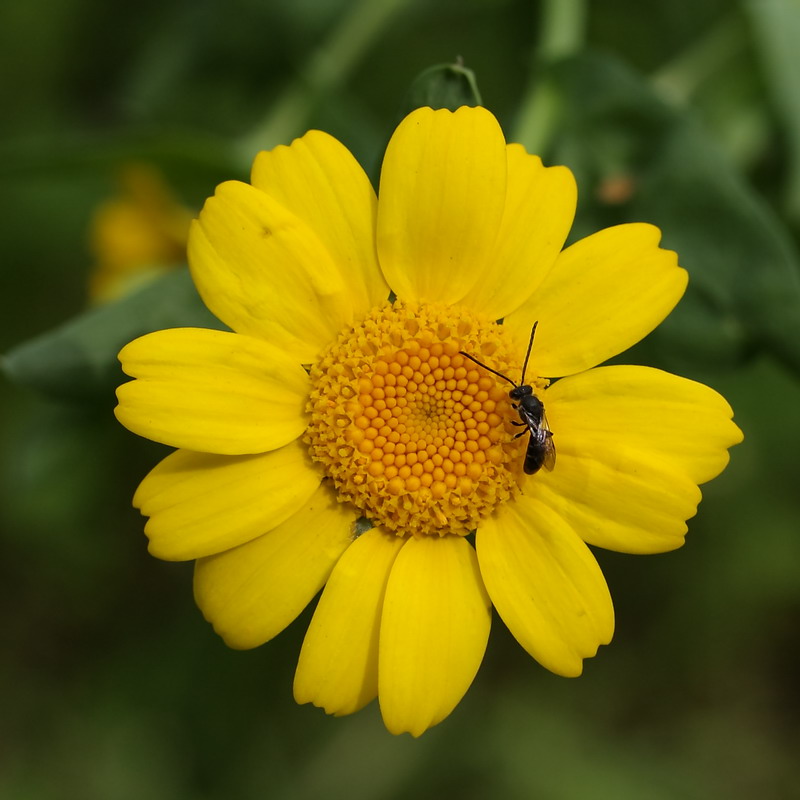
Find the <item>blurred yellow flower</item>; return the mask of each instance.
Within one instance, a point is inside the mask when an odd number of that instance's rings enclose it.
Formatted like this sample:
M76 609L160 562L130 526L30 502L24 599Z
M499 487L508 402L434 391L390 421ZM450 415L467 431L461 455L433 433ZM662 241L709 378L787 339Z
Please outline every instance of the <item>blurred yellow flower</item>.
M120 193L100 205L91 221L90 246L96 264L90 277L89 294L92 301L98 303L116 299L166 271L185 262L186 243L192 214L178 202L160 174L155 168L142 164L131 164L123 169L119 177Z
M151 554L168 560L196 559L194 596L207 619L232 648L255 648L283 630L324 586L301 651L294 687L295 697L337 715L353 713L377 697L388 730L419 735L448 716L466 692L483 658L494 608L519 642L542 666L571 677L613 634L613 609L606 583L586 543L629 553L655 553L679 547L701 495L698 487L727 465L727 448L742 439L726 400L706 386L651 368L597 365L641 339L664 319L684 293L687 278L674 253L659 248L660 231L647 224L629 224L603 230L562 250L577 205L574 178L565 167L548 168L518 145L507 145L496 119L482 107L448 111L423 108L409 115L395 131L385 155L378 199L361 167L339 142L318 130L255 158L251 185L233 181L220 185L190 230L189 260L195 283L208 308L235 332L183 329L156 332L128 344L119 355L125 372L136 379L119 387L118 420L138 434L178 448L145 477L133 501L146 517ZM558 450L554 469L523 473L528 434L519 424L527 419L541 446ZM539 322L525 380L539 405L517 407L508 393L518 382L535 321ZM544 429L543 402L553 437Z

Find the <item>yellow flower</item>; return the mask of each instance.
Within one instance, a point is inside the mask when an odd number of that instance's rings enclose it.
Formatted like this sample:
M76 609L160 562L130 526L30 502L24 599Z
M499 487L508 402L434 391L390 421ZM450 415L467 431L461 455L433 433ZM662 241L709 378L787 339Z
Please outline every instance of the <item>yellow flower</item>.
M90 234L90 245L95 258L95 266L90 279L89 292L92 302L100 303L115 300L155 277L184 262L187 236L191 220L191 213L175 199L160 173L153 168L142 164L127 165L120 175L120 193L99 206L93 217Z
M196 559L195 597L205 616L232 648L255 648L283 630L324 586L302 648L294 684L295 697L337 715L354 713L377 696L389 731L417 735L446 718L467 691L484 656L493 607L522 646L546 668L564 676L579 676L583 661L613 637L613 609L606 583L586 543L629 553L653 553L679 548L701 495L697 485L718 475L728 462L727 448L742 439L726 400L703 385L649 367L595 366L638 341L662 321L685 291L687 277L652 225L628 224L601 231L561 251L577 204L574 177L565 167L548 168L518 145L507 145L495 119L486 109L423 110L405 118L385 152L378 200L363 171L342 144L318 130L255 158L251 185L233 181L220 185L190 230L189 259L194 280L207 306L235 332L183 329L155 332L131 343L119 354L126 373L137 379L119 387L117 417L129 430L179 449L157 465L140 486L133 501L146 517L151 554L166 560ZM552 439L534 414L532 431L556 446L555 468L523 473L528 437L508 394L520 377L532 326L539 321L525 380L546 408Z

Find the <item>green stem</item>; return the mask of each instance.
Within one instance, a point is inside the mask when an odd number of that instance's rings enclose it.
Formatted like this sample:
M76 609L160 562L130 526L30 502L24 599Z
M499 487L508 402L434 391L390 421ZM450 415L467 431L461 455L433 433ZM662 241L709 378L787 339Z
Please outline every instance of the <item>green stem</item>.
M539 72L545 66L554 61L577 53L583 46L588 9L586 0L541 0L540 33L533 64L534 72ZM531 78L529 90L521 102L516 123L511 137L513 141L522 143L533 153L545 151L556 127L558 115L558 100L555 89L549 80L540 80L535 75Z
M271 148L281 143L286 143L302 132L310 112L318 97L341 85L367 50L384 31L397 13L415 0L354 0L329 37L312 55L303 71L284 89L261 122L238 142L236 148L248 164L257 151Z
M541 29L537 55L540 60L554 60L574 54L580 50L584 43L587 12L587 0L542 0Z

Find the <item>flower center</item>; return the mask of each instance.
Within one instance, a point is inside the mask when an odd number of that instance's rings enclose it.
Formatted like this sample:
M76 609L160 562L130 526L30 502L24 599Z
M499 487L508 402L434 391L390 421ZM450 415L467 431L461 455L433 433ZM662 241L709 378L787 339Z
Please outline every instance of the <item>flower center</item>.
M362 323L342 333L311 370L310 423L305 436L312 458L320 463L333 482L341 499L353 503L368 519L400 534L467 534L498 506L516 493L527 437L513 438L520 429L510 424L519 419L508 398L509 386L459 353L467 352L498 371L517 378L520 365L514 363L507 330L464 309L431 304L413 305L398 302L375 308Z

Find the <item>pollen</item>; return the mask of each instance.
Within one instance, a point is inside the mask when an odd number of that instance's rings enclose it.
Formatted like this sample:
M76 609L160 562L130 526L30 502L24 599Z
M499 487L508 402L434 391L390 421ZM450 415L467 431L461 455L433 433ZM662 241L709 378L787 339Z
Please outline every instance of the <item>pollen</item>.
M508 385L458 352L467 352L498 371L518 379L520 365L515 363L507 330L462 308L431 304L411 305L398 302L375 308L362 323L344 331L311 370L312 388L309 403L311 422L304 437L312 455L332 481L340 499L356 506L366 518L400 535L467 535L496 507L516 495L526 438L515 438L517 416L508 397Z

